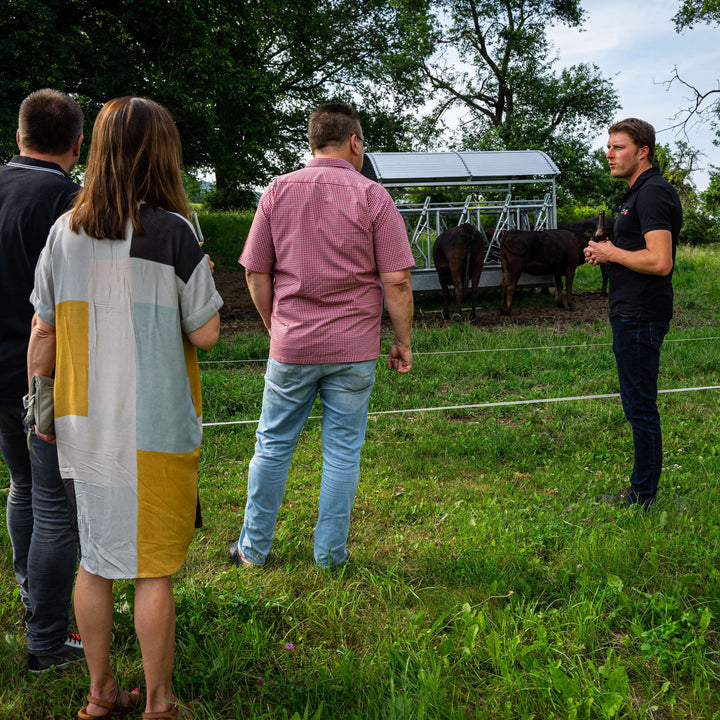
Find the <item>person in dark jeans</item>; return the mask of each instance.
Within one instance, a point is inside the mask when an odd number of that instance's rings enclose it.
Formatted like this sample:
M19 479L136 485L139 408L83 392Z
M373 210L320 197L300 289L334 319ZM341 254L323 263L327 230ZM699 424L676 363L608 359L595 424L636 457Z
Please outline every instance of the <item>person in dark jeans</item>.
M634 463L629 486L616 494L600 495L598 501L623 502L627 506L638 504L647 510L655 501L662 469L662 440L661 423L657 405L657 387L661 349L673 312L672 276L678 239L682 222L682 207L676 191L653 164L655 145L655 128L642 120L630 118L610 126L607 156L612 176L626 179L628 186L614 226L615 242L590 242L584 252L589 264L609 263L609 313L623 409L633 433Z
M76 534L71 524L70 502L60 475L56 448L31 434L29 451L22 400L28 389L26 357L34 309L30 302L36 263L53 222L65 211L78 186L68 174L76 163L83 138L83 114L77 102L61 92L45 89L32 93L21 103L17 139L20 153L0 169L0 368L0 451L10 473L10 490L7 505L7 525L13 549L13 566L26 612L29 671L37 673L84 658L80 636L70 632L69 611L78 553Z

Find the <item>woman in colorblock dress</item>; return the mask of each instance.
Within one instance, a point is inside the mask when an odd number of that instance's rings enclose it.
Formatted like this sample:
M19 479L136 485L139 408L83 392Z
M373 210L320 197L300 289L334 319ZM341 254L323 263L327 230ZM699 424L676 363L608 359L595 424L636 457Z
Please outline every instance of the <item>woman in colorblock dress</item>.
M168 112L150 99L127 97L108 101L95 122L84 186L72 210L55 222L37 266L32 300L36 313L28 356L29 374L49 375L55 370L55 436L42 438L56 441L62 475L74 479L82 557L75 587L75 612L91 677L87 706L78 712L78 718L116 717L134 709L139 694L120 691L113 675L109 658L113 605L113 579L136 578L135 627L141 648L146 684L145 718L183 718L171 686L174 651L175 619L171 577L184 563L194 527L197 502L197 476L202 430L200 378L195 348L209 349L218 341L220 299L212 278L211 261L203 254L188 218L189 209L180 176L181 148L178 131Z

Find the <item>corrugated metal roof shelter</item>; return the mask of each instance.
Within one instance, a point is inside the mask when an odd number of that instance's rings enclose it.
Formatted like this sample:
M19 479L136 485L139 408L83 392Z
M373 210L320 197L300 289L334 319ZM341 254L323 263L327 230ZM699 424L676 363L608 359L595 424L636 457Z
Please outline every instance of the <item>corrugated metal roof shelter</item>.
M503 231L512 228L526 229L556 227L556 178L561 173L550 157L540 150L511 151L391 152L366 153L362 173L388 189L405 219L416 264L413 274L413 288L430 289L440 287L432 263L432 244L436 236L446 227L472 221L485 235L484 227L494 227L494 235L490 239L481 284L485 286L500 286L499 245L497 239ZM410 193L417 199L420 189L426 189L428 194L422 203L412 201ZM438 193L446 193L451 199L444 201L436 200Z
M541 179L554 179L561 172L545 152L537 150L520 150L522 151L404 152L370 153L366 155L362 173L386 187L462 186L513 181L536 182Z

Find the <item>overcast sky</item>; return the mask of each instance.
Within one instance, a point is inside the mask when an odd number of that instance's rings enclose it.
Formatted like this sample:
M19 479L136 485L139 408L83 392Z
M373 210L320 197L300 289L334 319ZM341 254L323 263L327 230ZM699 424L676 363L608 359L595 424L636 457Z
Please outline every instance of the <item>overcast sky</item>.
M551 28L549 35L560 57L556 67L585 62L595 63L605 76L613 80L621 106L617 119L633 116L652 122L657 132L658 142L672 145L683 136L668 128L677 121L671 118L690 103L691 91L675 82L669 89L663 84L671 78L676 67L681 79L703 91L720 87L720 28L703 25L676 34L672 20L681 0L583 0L582 5L588 15L583 32L562 28ZM720 149L712 144L714 134L708 126L688 127L688 143L706 154L701 160L704 166L720 166ZM707 172L697 172L694 178L697 188L704 189L707 185ZM605 146L607 135L603 134L597 138L596 147Z

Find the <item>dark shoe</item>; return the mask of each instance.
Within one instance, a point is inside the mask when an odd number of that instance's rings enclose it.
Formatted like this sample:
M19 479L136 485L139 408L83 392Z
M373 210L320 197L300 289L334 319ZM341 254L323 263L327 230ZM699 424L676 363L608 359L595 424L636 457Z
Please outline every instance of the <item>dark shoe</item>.
M626 509L635 506L639 506L644 512L650 510L656 501L656 496L641 496L631 492L626 502Z
M629 496L634 495L631 487L628 487L615 494L599 494L597 497L597 502L602 502L606 503L627 505Z
M84 659L84 652L80 636L74 633L70 633L66 642L55 651L48 653L34 653L28 652L27 668L29 672L36 674L40 674L45 672L53 667L62 668L74 662L80 661Z
M229 548L229 558L232 563L238 567L257 568L262 567L262 565L258 565L251 562L240 553L238 546L239 541L235 541Z

